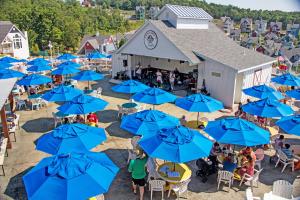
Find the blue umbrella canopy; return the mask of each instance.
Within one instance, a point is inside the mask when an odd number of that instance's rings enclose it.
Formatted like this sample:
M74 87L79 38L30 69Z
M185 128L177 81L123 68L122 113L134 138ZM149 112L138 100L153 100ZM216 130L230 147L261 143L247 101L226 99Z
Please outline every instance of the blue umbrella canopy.
M5 61L1 61L0 59L0 69L4 69L8 68L12 66L13 65Z
M161 159L176 163L182 163L208 156L212 147L212 142L197 131L183 126L175 126L170 128L164 128L156 132L156 134L150 134L144 135L140 141L138 142L140 146L148 155L152 157Z
M169 102L173 102L175 101L177 97L176 96L161 89L157 88L149 88L141 92L136 93L132 98L136 101L145 103L150 104L156 105L163 104Z
M145 110L143 111L128 115L122 118L121 126L120 127L125 130L133 134L138 135L152 134L159 130L163 128L172 127L180 124L178 118L172 116L157 110Z
M19 78L25 76L25 74L18 71L7 69L1 69L0 72L0 79L4 79L15 78Z
M74 74L79 72L81 71L77 69L72 67L68 67L64 66L65 67L60 67L50 73L53 75L63 75Z
M77 56L67 53L62 55L61 55L56 58L58 60L71 60L77 58Z
M200 94L194 94L189 96L181 98L178 98L175 103L176 105L177 106L181 108L190 112L212 112L223 109L223 103L211 97Z
M88 81L99 80L104 78L103 74L98 73L91 70L85 70L83 71L82 71L73 77L72 79L80 81Z
M243 92L247 95L261 99L268 98L268 97L273 99L278 100L283 99L284 97L281 93L270 87L264 84L263 85L259 85L244 89L243 88Z
M20 80L16 82L18 83L16 84L21 85L29 86L34 85L40 85L52 82L52 79L46 76L41 75L37 74L33 74L25 76Z
M285 74L272 78L271 81L279 84L290 86L300 86L300 79L297 77L289 73Z
M98 52L93 52L95 53L91 53L87 55L87 58L90 59L101 59L106 58L106 55L102 54Z
M74 97L78 96L84 92L80 90L69 86L59 85L61 86L56 87L49 91L45 93L42 97L44 99L48 101L60 101L58 102L67 101L71 101Z
M247 146L252 146L266 144L270 143L270 133L267 131L248 121L238 118L228 117L228 118L212 121L210 121L204 130L207 133L217 141L221 143L228 144Z
M113 55L110 54L106 55L106 58L112 58L112 56Z
M293 109L289 106L285 104L279 102L275 100L270 98L265 98L267 99L264 99L248 103L246 105L242 106L243 111L250 114L259 116L264 117L270 118L275 117L281 117L291 115L294 113Z
M286 91L286 95L290 97L297 99L295 100L300 100L300 89L294 89L296 90L292 90Z
M143 91L149 88L148 86L140 82L133 80L127 80L117 85L112 87L112 89L114 92L127 93L131 94Z
M294 115L290 116L287 116L282 118L276 122L276 126L277 125L283 130L287 133L292 134L299 136L300 136L300 115Z
M62 63L57 66L58 68L65 67L80 68L81 66L81 65L75 62L69 61L64 62Z
M108 192L109 188L119 169L110 159L106 154L90 152L85 154L79 153L60 154L42 159L36 166L23 176L23 180L27 194L29 200L53 199L58 200L85 200L91 197Z
M32 60L26 63L29 65L39 65L43 64L46 65L51 63L51 62L42 58L37 58Z
M82 94L74 98L69 102L67 102L59 107L58 108L59 111L65 114L87 114L91 112L94 112L99 111L104 109L108 104L107 102L101 99L97 98L87 95Z
M48 65L42 64L37 64L39 65L34 65L30 66L27 70L33 72L40 72L50 70L52 69L52 67Z
M19 62L21 61L15 58L6 56L7 57L4 57L0 58L0 62L1 61L9 63Z
M37 144L36 149L53 155L62 153L79 152L86 152L95 147L107 139L104 130L105 129L90 126L83 124L66 124L56 128L52 131L44 135L39 138Z

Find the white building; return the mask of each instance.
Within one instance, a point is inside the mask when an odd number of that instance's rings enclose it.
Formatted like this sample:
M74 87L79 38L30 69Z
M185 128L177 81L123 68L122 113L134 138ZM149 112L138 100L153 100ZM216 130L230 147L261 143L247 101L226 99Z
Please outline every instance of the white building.
M255 23L255 30L260 34L266 32L267 28L267 21L265 20L259 19L261 20L256 20Z
M124 71L124 63L128 64L128 68L134 68L139 62L143 67L148 66L159 69L172 70L176 68L182 73L197 72L198 78L198 90L202 87L203 79L206 82L206 86L212 97L221 100L226 107L233 107L233 104L243 101L247 98L242 92L242 89L255 85L269 82L271 77L271 64L277 60L248 49L241 47L225 35L224 32L211 22L212 17L201 8L170 5L166 5L158 15L158 20L149 20L137 31L132 38L113 54L112 69L113 77L117 72Z
M234 30L234 24L233 19L232 21L230 17L228 17L224 16L226 17L221 17L221 19L223 22L223 28L224 32L230 34L230 32L233 28Z
M18 58L23 59L27 59L29 56L29 49L27 33L26 31L23 32L18 29L15 25L8 21L0 21L0 54L5 54Z

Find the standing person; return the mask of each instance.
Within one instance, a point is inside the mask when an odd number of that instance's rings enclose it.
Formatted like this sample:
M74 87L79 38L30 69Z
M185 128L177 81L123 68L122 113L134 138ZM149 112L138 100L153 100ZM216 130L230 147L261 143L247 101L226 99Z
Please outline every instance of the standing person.
M142 71L141 66L139 63L136 67L136 73L135 71L137 79L140 80L142 79L141 74L142 76Z
M144 153L142 150L139 150L137 157L135 160L131 160L129 166L128 171L131 172L133 187L133 191L136 195L137 191L137 185L139 188L140 196L140 200L143 200L144 192L144 188L146 183L145 179L146 175L146 165L148 158Z
M169 75L170 89L172 92L174 90L175 78L175 73L171 71Z
M161 86L163 82L162 78L162 74L159 69L158 71L157 69L156 75L156 79L158 86L158 87L162 87Z

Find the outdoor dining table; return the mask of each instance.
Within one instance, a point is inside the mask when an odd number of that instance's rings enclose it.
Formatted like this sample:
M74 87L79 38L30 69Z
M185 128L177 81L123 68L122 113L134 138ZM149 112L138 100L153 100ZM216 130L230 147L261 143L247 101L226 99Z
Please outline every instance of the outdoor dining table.
M182 163L178 163L166 162L158 167L158 174L160 177L162 179L172 184L173 182L174 184L186 181L191 178L192 172L187 165ZM175 166L175 170L174 168Z
M129 102L130 103L126 103L122 104L122 108L129 109L135 108L139 105L137 103Z
M30 95L29 94L28 99L36 99L41 98L42 94L32 94L34 95Z
M205 126L209 123L205 121L201 121L201 118L199 121L195 120L188 121L186 124L187 127L194 129L199 129L199 125L203 124L205 128Z
M90 94L94 92L94 90L84 90L85 95L86 94Z
M55 113L56 116L62 119L64 118L68 118L70 120L74 118L76 116L72 114L65 114L59 111Z

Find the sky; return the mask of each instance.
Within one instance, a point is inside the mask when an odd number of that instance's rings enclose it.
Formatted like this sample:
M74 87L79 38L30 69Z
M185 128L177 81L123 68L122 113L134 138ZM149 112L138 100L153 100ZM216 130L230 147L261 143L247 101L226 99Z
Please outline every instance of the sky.
M229 5L229 4L242 8L249 8L255 10L260 10L258 9L267 10L273 10L292 11L300 11L300 0L206 0L206 2L211 3L221 4L225 5Z

